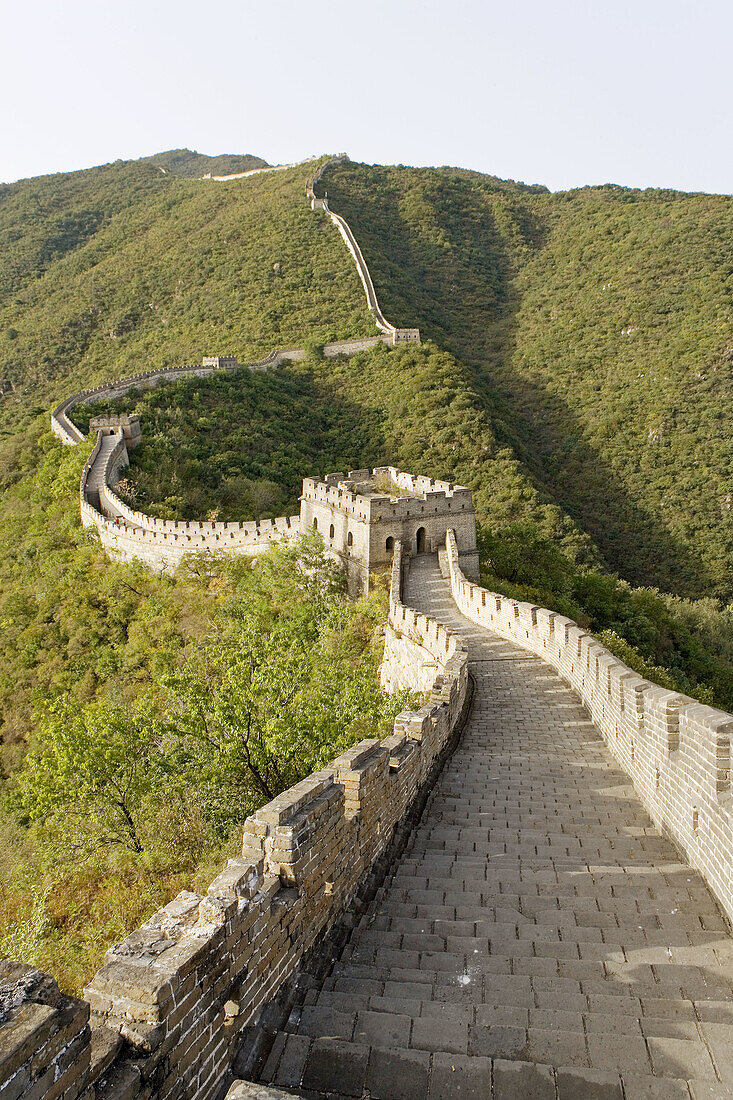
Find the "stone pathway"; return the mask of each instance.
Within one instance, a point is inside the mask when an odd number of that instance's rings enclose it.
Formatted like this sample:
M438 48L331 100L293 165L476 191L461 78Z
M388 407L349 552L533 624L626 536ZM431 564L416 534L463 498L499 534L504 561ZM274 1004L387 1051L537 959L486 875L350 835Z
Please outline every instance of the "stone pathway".
M659 835L574 695L543 661L469 623L458 613L433 555L414 563L404 601L455 628L467 640L476 689L472 712L460 745L446 766L405 855L393 870L326 981L313 990L277 1036L261 1080L302 1096L369 1097L379 1100L476 1098L560 1100L665 1100L733 1097L733 943L704 883Z

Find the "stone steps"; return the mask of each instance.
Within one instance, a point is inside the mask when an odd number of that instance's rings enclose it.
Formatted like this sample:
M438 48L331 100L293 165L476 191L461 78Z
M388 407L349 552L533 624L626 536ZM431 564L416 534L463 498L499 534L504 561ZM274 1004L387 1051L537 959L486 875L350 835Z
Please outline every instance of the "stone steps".
M414 561L407 587L410 605L439 617L467 640L476 690L471 718L406 848L343 945L334 964L305 985L299 1003L269 1036L272 1046L259 1078L264 1084L306 1096L355 1096L383 1100L492 1096L504 1100L656 1100L733 1098L733 940L702 880L658 833L574 696L548 667L475 629L465 630L435 565L427 558Z

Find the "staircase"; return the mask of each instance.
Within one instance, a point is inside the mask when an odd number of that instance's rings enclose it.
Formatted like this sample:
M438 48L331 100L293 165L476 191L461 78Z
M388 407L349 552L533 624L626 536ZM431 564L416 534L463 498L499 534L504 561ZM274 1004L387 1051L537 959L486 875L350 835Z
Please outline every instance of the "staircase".
M446 765L404 855L391 868L369 908L354 927L334 961L323 955L301 976L299 1001L285 1021L265 1034L257 1093L232 1088L231 1095L277 1095L279 1089L303 1097L368 1097L379 1100L495 1098L499 1100L665 1100L733 1097L733 941L703 881L656 832L631 787L573 694L543 661L471 624L458 613L433 555L414 559L404 602L443 621L466 638L476 687L473 709L460 745Z

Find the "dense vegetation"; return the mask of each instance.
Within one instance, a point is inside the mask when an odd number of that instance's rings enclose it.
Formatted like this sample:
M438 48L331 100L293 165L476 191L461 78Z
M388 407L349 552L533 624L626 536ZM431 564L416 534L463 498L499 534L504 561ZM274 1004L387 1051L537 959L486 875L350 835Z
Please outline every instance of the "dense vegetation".
M139 413L145 436L122 487L131 503L167 518L191 518L209 515L224 519L296 512L302 474L393 463L438 477L448 476L472 488L480 527L484 581L489 587L557 609L595 632L619 657L653 680L733 710L733 615L712 599L694 601L636 587L600 571L601 559L592 543L528 477L510 450L499 443L466 370L450 354L430 344L392 351L383 346L345 361L298 364L266 375L244 371L203 381L192 380L78 410L81 428L96 411L127 411Z
M89 444L66 450L47 433L49 407L76 388L159 364L200 361L202 354L234 352L242 361L276 348L374 332L353 265L333 227L304 202L305 167L219 186L192 177L256 167L256 157L208 162L186 150L0 188L0 706L4 787L0 876L0 947L52 969L67 988L78 988L106 948L181 886L204 885L236 843L237 827L252 808L360 735L388 728L397 702L384 700L375 682L375 632L384 613L384 593L350 607L312 544L286 555L258 563L195 561L172 579L108 560L77 517L78 478ZM385 314L434 338L419 348L375 350L344 361L310 360L266 374L238 372L131 395L113 407L140 412L144 437L124 485L137 505L160 516L238 518L295 512L302 475L390 462L471 486L479 515L484 583L561 610L598 634L621 658L652 678L733 710L733 615L730 609L731 440L724 419L730 401L730 199L605 188L556 195L460 170L387 169L348 165L325 176L332 206L351 220L372 270ZM243 744L240 732L252 719L258 737Z

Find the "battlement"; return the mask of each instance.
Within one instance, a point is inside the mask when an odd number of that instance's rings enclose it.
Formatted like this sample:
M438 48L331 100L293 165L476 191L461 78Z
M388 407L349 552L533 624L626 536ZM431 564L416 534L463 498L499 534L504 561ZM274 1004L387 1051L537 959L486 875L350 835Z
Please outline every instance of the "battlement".
M339 560L346 570L350 592L368 591L370 573L390 568L395 545L399 542L406 556L433 551L444 545L447 529L455 530L461 552L463 566L470 575L478 575L478 558L472 493L469 488L402 471L392 466L326 474L324 479L304 478L301 500L301 528L313 527L322 533L327 551Z
M392 466L352 471L345 475L341 472L326 474L324 479L306 478L303 483L303 499L328 504L345 512L356 514L369 521L384 514L396 517L418 516L431 512L456 512L473 511L472 492L466 487L402 471Z

